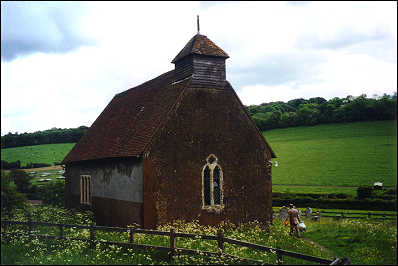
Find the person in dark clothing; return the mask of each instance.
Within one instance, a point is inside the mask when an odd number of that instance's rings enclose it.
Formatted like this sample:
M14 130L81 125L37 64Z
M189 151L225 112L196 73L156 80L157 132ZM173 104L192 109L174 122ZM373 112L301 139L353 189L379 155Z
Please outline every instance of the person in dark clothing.
M294 229L295 230L296 230L297 237L300 237L300 231L298 225L301 221L300 222L299 211L292 205L294 204L289 204L288 217L286 218L286 222L289 218L290 226L290 235L292 235Z

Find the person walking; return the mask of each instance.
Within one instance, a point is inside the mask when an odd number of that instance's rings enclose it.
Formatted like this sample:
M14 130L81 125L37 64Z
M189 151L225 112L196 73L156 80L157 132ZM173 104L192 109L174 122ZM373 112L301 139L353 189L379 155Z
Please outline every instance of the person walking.
M298 226L301 221L300 222L299 211L292 205L294 204L289 204L288 217L286 218L286 222L289 218L290 226L290 235L294 234L293 233L293 230L296 230L297 237L299 238L300 236L300 231Z

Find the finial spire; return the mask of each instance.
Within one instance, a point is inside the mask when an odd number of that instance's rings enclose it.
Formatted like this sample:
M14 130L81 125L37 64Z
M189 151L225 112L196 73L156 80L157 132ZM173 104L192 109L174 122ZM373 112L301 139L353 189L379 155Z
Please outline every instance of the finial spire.
M200 31L199 19L199 15L197 15L197 32L199 35Z

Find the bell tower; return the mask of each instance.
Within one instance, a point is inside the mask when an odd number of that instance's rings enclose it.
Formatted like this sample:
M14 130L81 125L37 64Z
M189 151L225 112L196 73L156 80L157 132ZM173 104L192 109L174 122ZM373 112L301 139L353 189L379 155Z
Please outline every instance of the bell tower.
M228 54L216 45L206 36L199 33L199 15L197 21L198 34L194 35L181 51L177 55L172 61L175 65L175 74L174 83L192 76L192 80L191 85L194 85L202 87L218 87L223 86L226 79L226 73L225 60L229 58Z

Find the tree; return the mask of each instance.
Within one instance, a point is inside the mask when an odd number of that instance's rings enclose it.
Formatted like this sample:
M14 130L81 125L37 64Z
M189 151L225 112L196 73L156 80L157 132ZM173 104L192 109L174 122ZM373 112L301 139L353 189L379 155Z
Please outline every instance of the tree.
M299 121L304 125L313 125L318 124L319 119L319 115L318 104L312 103L313 104L307 103L309 104L301 104L297 112Z
M313 97L315 98L310 98L308 101L308 103L314 103L320 105L326 102L327 102L327 100L321 97Z
M1 212L7 215L12 215L13 211L18 208L24 208L26 205L26 197L22 194L17 192L15 188L15 187L10 186L10 180L9 175L6 174L5 171L1 171Z
M298 99L290 100L286 103L289 105L295 108L295 109L299 109L297 108L302 104L308 103L306 102L308 101L302 98L300 98Z
M22 170L17 169L13 169L9 174L10 178L15 184L17 188L18 191L22 193L26 193L28 192L31 185L31 182L30 182L33 177L29 176L27 173Z
M280 126L283 127L289 127L296 126L297 124L297 113L295 112L284 112L286 113L282 113L280 119Z

